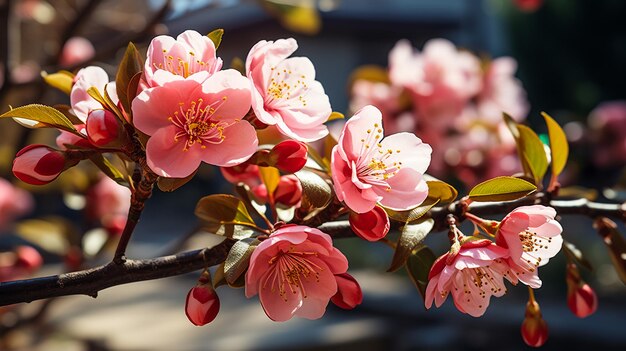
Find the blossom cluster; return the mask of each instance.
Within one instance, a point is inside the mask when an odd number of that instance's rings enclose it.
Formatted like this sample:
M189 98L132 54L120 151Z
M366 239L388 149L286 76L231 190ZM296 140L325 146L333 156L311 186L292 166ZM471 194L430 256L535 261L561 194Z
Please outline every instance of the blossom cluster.
M470 52L457 49L454 44L444 39L434 39L427 42L421 52L416 51L406 39L398 42L389 53L389 67L373 80L371 75L355 73L355 80L351 86L351 107L354 111L371 104L379 108L390 132L406 131L418 133L424 141L432 145L437 145L429 172L438 177L453 175L469 185L498 175L515 173L519 164L515 156L515 144L502 119L502 112L508 113L517 122L524 120L529 109L524 89L514 75L518 63L511 57L500 57L484 63Z

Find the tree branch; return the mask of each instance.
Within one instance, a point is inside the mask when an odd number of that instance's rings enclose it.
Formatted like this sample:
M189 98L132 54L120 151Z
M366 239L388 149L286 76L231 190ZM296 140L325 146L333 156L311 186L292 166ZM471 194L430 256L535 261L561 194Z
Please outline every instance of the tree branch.
M0 306L59 296L83 294L96 297L98 292L108 287L141 281L157 279L189 273L206 267L216 265L224 261L236 240L227 238L221 243L213 247L183 253L175 255L143 260L127 260L120 264L110 263L106 265L86 270L64 274L32 279L0 283ZM574 200L555 200L548 202L561 215L572 214L583 215L593 218L601 216L625 220L626 216L624 205L592 202L584 199ZM507 213L520 206L542 202L546 198L542 193L536 196L504 203L474 203L468 208L471 213L481 216L487 216ZM427 215L434 219L437 225L434 229L447 226L447 214L454 214L460 221L464 220L462 200L459 200L446 207L432 209ZM324 223L317 228L335 238L354 237L347 220Z

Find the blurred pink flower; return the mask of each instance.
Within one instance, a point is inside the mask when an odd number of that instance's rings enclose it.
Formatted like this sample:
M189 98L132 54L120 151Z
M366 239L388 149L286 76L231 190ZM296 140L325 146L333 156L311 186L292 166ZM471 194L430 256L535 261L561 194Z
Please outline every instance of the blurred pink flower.
M594 153L592 159L595 164L601 167L622 166L626 164L626 101L621 100L604 102L598 105L590 114L588 118L588 123L591 129Z
M147 51L147 57L144 68L144 79L149 87L160 86L171 80L173 75L180 76L186 78L202 71L203 78L219 71L222 67L222 59L216 56L216 49L214 44L209 37L192 30L187 30L175 38L169 36L163 35L155 37L151 42Z
M422 53L414 53L410 43L405 40L398 42L389 55L389 73L391 81L394 85L405 87L412 94L415 104L415 108L419 116L419 122L442 128L446 126L449 120L460 115L468 101L480 92L482 86L480 64L477 58L469 52L460 51L450 42L444 39L434 39L427 42L424 47Z
M428 310L434 302L437 307L441 306L451 292L457 310L475 317L479 317L483 315L489 304L491 296L499 297L507 293L503 278L507 273L508 267L503 259L508 256L508 250L495 244L488 239L466 240L464 243L437 259L430 270L425 297L425 305Z
M83 63L90 60L94 57L96 52L94 47L89 40L83 37L71 37L65 44L62 50L60 61L61 66L72 66L78 64Z
M101 225L113 235L120 235L126 223L131 201L131 193L130 189L118 184L107 176L102 176L98 182L89 189L86 195L86 211L89 218L99 221Z
M525 119L529 109L529 105L526 97L526 93L522 86L520 81L514 76L517 69L517 62L512 57L499 57L490 62L486 70L483 82L483 88L478 98L477 107L479 119L483 122L495 125L503 123L502 113L506 112L517 121L520 122Z
M262 122L268 125L276 125L283 134L291 138L305 142L310 142L323 138L329 133L324 123L332 112L329 99L320 83L315 80L315 68L309 59L305 57L287 57L297 50L297 43L295 39L291 38L274 41L261 41L252 47L246 59L246 72L253 85L252 98L252 107L257 118Z
M363 213L372 210L377 203L396 210L406 210L421 204L428 194L428 188L423 176L430 162L431 148L412 133L399 133L383 138L384 133L380 111L373 106L366 106L347 121L338 142L332 152L331 163L333 183L338 199L345 202L347 207L356 212Z
M563 241L561 234L563 227L555 220L556 212L553 208L540 205L518 207L506 216L499 225L496 237L496 244L509 249L510 256L507 260L512 272L511 282L516 284L518 280L535 289L540 287L542 283L538 275L538 267L543 266L560 251Z
M10 281L25 278L30 276L40 268L43 263L43 259L37 250L30 246L18 246L13 251L0 253L0 282Z
M338 292L337 276L347 272L348 262L344 255L333 246L330 236L317 229L304 226L288 225L278 229L259 245L251 255L249 268L246 274L246 297L250 298L258 294L262 305L269 318L275 321L285 321L290 319L294 316L310 319L317 319L323 316L330 299Z
M375 105L381 112L388 134L404 131L410 132L414 130L415 126L415 122L412 114L409 118L410 123L405 123L395 118L401 109L400 97L402 92L402 87L388 84L383 82L375 82L362 79L354 82L351 92L350 111L357 111L368 105Z
M193 173L202 162L220 166L233 166L244 162L256 151L258 140L254 127L242 119L250 109L250 94L249 81L235 70L220 71L205 79L199 75L193 75L186 79L179 76L172 76L172 80L159 87L150 88L140 93L133 101L132 106L135 126L143 132L151 136L146 146L146 151L148 164L153 171L161 176L183 178Z
M22 189L16 187L8 181L0 177L0 231L6 229L16 218L29 213L34 208L34 203L30 193Z
M74 83L70 95L71 106L74 113L82 122L86 121L89 114L92 110L100 109L104 108L101 104L90 96L87 92L89 88L94 87L104 96L106 86L106 91L114 103L118 104L115 82L110 82L107 74L102 68L95 66L89 66L78 71L74 79Z

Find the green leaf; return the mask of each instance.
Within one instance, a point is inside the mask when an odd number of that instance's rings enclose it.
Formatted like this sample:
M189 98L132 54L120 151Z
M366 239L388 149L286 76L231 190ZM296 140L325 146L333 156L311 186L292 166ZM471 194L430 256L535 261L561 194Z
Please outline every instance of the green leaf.
M220 286L227 285L226 278L225 280L224 267L225 263L223 261L216 269L212 277L212 283L214 288L218 288Z
M408 257L405 266L410 278L420 293L423 299L425 298L425 294L428 283L428 277L430 270L436 259L436 256L430 248L422 244L418 244L418 247L414 249Z
M512 117L506 113L503 112L503 119L506 125L510 131L515 140L518 156L522 166L524 174L529 176L529 178L532 178L532 173L529 167L528 162L524 161L523 151L523 146L521 141L520 134L518 127L518 125Z
M131 106L130 106L132 99L129 98L128 90L131 80L135 75L143 70L143 60L139 52L133 43L130 41L124 55L118 67L118 70L116 76L116 89L119 100L126 112L131 112Z
M310 171L303 169L293 174L299 179L302 186L302 200L300 210L304 211L309 214L303 219L307 221L329 205L333 197L332 188L325 180L318 175Z
M47 84L63 92L68 95L70 95L73 84L74 74L65 70L61 70L56 73L49 74L44 71L41 72L41 76Z
M211 195L201 198L198 202L195 211L196 216L206 221L227 224L241 224L254 225L254 222L248 212L243 202L231 195L218 194L216 195Z
M257 238L247 238L236 242L232 247L224 263L224 276L226 281L229 285L233 286L240 277L247 269L249 265L250 257L260 242Z
M105 157L101 154L94 154L88 157L103 173L116 182L122 186L129 187L129 176L117 168Z
M414 249L421 243L434 227L434 220L429 218L414 224L408 224L403 227L400 237L397 243L393 258L390 266L387 272L394 272L403 266L406 262L413 249Z
M544 146L540 139L534 131L526 126L522 125L518 125L518 130L520 133L520 140L522 147L522 152L524 159L528 164L531 173L530 175L535 181L536 186L540 184L546 172L548 167L548 162Z
M56 128L70 132L84 137L74 127L70 120L61 112L49 106L37 104L31 104L20 107L14 108L1 115L0 118L13 118L24 119L29 121L38 122L34 124L28 123L29 124L19 123L32 128Z
M558 176L562 171L567 163L569 148L566 136L564 132L557 122L550 116L547 113L543 112L541 114L544 118L548 129L551 153L551 168L553 176Z
M197 170L188 176L184 178L171 178L159 177L157 184L158 188L162 191L167 192L171 192L181 187L186 184L194 177L197 172Z
M214 43L215 49L216 49L220 46L224 32L224 29L219 28L221 29L216 29L207 34L208 38Z
M501 176L483 182L477 185L470 191L469 196L471 200L479 202L487 202L510 201L522 198L536 191L537 187L533 184L522 179L506 176Z
M274 167L259 167L259 171L261 178L267 189L268 195L273 194L277 187L280 181L280 173L278 169Z
M442 181L436 180L431 181L427 181L428 187L429 188L428 197L440 200L440 204L450 203L454 201L458 195L457 191L454 187L449 184Z

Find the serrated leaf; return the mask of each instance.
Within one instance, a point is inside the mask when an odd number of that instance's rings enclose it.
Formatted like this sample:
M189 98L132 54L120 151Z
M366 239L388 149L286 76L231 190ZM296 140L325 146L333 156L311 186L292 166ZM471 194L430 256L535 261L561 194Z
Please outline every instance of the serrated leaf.
M157 185L160 190L164 192L171 192L181 187L186 184L197 174L197 170L188 176L184 178L171 178L159 177L158 182L157 180Z
M273 196L272 195L278 186L280 180L280 173L278 169L274 167L259 167L259 172L262 180L266 187L269 196Z
M26 125L31 128L56 128L70 132L82 136L75 128L69 119L61 112L49 106L37 104L31 104L12 109L1 115L0 118L14 118L23 119L34 122Z
M469 193L469 198L474 201L483 202L512 201L526 196L536 191L537 187L533 184L522 179L506 176L501 176L483 182L475 186Z
M232 286L248 268L251 255L260 242L257 238L248 238L236 242L232 247L224 263L224 276L228 284Z
M428 189L429 187L428 197L438 199L440 200L440 204L450 203L454 201L458 195L458 191L454 187L447 183L437 180L432 181L427 181Z
M393 257L390 266L387 271L389 272L393 272L405 265L408 257L415 248L421 243L434 227L434 220L429 218L414 224L408 224L404 226L399 237Z
M312 213L313 214L327 207L330 203L332 199L332 189L328 183L318 175L310 171L303 169L293 174L300 180L303 189L302 194L302 198L301 209L306 209L309 213L308 219Z
M195 211L196 216L206 221L227 224L241 224L254 225L254 222L248 212L243 202L234 196L221 194L217 194L204 197L198 201Z
M129 176L117 168L105 157L101 154L94 154L89 157L90 161L95 165L106 175L117 183L125 187L129 187Z
M118 70L116 74L116 89L118 97L125 111L131 111L130 104L132 100L129 99L128 90L129 84L135 75L143 70L143 59L133 43L129 42L124 55L118 67Z
M551 168L553 176L558 176L562 171L567 163L569 148L566 135L558 123L550 116L546 112L541 112L541 114L545 120L548 130L551 153Z
M520 141L522 148L522 152L524 159L528 164L531 173L530 175L535 181L536 186L540 184L548 168L548 162L544 145L534 131L528 127L523 125L518 125L518 130L520 134Z
M329 116L326 122L340 119L344 119L345 117L342 113L334 111L329 115Z
M41 72L41 76L47 84L63 92L68 95L70 95L73 84L74 74L68 71L61 70L56 73L49 74L44 71Z
M210 32L207 36L214 44L216 50L219 46L220 46L224 32L224 29L219 28L221 29L216 29Z
M411 280L418 290L423 298L425 298L425 294L428 283L428 277L430 270L436 259L435 255L431 249L425 245L419 244L417 248L413 250L407 259L405 267Z

